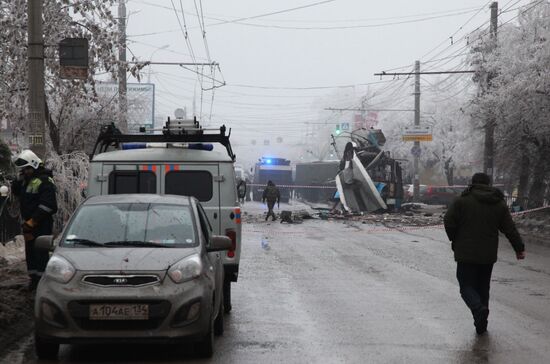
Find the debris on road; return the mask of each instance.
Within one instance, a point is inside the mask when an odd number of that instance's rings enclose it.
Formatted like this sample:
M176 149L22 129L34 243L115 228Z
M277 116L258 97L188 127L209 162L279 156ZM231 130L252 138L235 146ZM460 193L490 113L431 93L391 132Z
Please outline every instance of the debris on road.
M327 221L332 221L355 222L361 224L366 224L391 228L397 228L409 226L417 227L420 226L432 226L442 224L445 210L444 206L415 203L405 204L403 209L399 212L385 213L348 213L344 211L332 210L329 208L301 208L293 211L289 210L283 210L279 215L280 223L297 224L302 223L306 220L311 219L317 219ZM243 214L245 223L260 223L265 221L266 212L256 213L245 213Z

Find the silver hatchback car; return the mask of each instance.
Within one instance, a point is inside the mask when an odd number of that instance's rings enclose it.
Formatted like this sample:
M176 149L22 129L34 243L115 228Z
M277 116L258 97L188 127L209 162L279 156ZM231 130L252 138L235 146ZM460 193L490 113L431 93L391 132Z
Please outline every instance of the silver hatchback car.
M128 341L169 341L188 340L196 343L195 349L203 356L212 356L215 334L223 334L223 290L224 272L220 252L231 248L232 241L224 236L214 236L209 222L203 209L196 199L189 197L134 194L99 196L88 199L78 208L62 233L37 290L35 304L35 349L40 358L56 358L61 343L112 342L117 340ZM37 248L48 249L53 245L51 235L37 238Z

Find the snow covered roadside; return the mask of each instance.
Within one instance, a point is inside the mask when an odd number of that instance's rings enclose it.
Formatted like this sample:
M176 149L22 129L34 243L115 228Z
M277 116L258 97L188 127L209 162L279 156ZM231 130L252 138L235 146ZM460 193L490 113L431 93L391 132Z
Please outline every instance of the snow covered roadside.
M550 206L548 208L536 211L520 214L514 217L514 220L520 233L526 242L527 244L532 243L550 246Z
M19 235L14 241L9 242L4 245L0 244L0 363L3 355L7 349L23 337L28 335L31 331L33 326L33 307L34 293L28 290L28 280L24 258L24 241Z

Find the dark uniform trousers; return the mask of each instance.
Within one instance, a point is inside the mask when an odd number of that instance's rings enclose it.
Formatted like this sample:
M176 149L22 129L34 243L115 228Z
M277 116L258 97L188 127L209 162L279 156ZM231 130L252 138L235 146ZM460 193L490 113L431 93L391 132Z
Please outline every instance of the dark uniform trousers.
M481 308L489 306L489 298L490 284L493 267L493 264L481 264L465 263L457 262L457 277L460 288L460 293L463 299L472 312L474 316Z
M268 199L267 203L268 211L266 218L266 221L271 215L273 219L276 219L276 216L274 212L274 208L276 201L269 201Z

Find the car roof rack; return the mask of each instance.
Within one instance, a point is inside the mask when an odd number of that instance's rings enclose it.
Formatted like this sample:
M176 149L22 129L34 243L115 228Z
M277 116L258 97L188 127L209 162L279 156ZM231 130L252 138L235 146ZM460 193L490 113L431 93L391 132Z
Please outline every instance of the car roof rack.
M196 118L189 120L178 119L171 121L169 117L165 125L160 129L148 129L144 127L140 127L140 134L124 134L112 123L101 126L100 132L93 149L90 159L99 154L106 152L111 147L117 149L122 149L122 143L207 143L218 143L224 146L230 158L235 162L236 156L233 152L230 140L231 130L226 134L228 128L224 125L217 129L213 128L209 129L202 128ZM148 132L154 132L162 130L162 134L145 134Z

